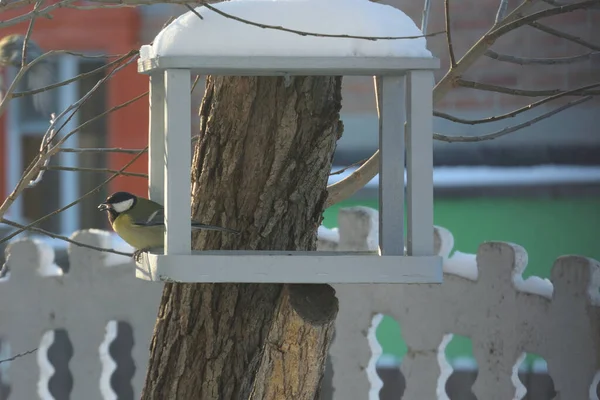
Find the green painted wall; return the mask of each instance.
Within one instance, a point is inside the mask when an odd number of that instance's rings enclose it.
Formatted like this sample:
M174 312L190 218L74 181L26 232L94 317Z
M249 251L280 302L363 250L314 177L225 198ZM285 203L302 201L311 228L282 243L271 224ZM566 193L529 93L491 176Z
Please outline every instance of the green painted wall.
M513 242L522 246L527 250L529 263L523 277L535 275L548 278L555 258L568 254L578 254L600 260L600 198L582 199L564 198L560 199L478 198L476 199L439 199L435 201L434 224L450 229L455 239L455 249L468 253L476 253L479 244L488 240ZM386 316L377 330L377 336L385 354L401 358L405 353L405 346L400 337L400 326L392 319ZM378 200L365 200L363 201L348 201L334 206L326 210L324 216L324 225L330 228L337 226L337 215L339 208L360 205L378 209ZM448 345L447 354L449 359L459 356L471 356L471 345L467 338L456 338Z

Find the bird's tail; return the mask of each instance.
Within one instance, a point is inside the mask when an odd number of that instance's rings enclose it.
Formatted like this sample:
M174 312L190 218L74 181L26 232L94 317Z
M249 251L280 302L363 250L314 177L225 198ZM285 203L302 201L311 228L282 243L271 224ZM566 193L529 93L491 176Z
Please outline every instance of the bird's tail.
M211 225L203 224L198 222L192 221L192 229L211 230L216 231L220 231L232 233L238 235L240 234L240 232L233 229L222 227Z

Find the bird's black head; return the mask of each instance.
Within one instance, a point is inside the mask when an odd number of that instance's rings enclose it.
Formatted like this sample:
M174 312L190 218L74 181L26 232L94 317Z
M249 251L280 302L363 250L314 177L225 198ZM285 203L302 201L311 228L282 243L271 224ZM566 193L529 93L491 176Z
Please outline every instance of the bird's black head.
M120 214L129 210L135 205L137 201L137 197L131 193L125 192L116 192L111 195L102 203L97 207L101 211L107 211L110 217L115 218Z

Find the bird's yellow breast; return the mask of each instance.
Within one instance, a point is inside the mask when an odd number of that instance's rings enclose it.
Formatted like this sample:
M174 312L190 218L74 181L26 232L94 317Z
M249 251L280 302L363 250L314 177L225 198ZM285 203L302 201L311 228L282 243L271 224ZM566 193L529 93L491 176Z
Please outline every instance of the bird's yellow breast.
M157 247L162 247L164 243L164 226L158 226L147 227L134 225L131 217L126 214L121 214L113 221L112 226L113 230L126 242L136 249L143 249Z

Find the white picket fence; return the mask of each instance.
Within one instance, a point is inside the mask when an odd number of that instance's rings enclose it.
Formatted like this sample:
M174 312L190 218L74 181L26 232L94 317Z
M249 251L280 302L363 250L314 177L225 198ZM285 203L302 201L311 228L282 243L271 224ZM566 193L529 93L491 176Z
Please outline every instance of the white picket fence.
M526 251L517 245L499 242L483 243L476 255L453 252L453 236L444 228L435 228L436 252L444 257L444 283L440 285L334 285L341 304L330 354L333 370L332 386L334 400L378 398L381 382L374 369L382 350L375 338L375 330L383 315L389 315L399 322L408 351L400 366L407 385L402 399L447 399L445 384L452 371L443 353L453 334L471 337L479 372L472 390L478 399L493 400L522 399L526 390L517 377L517 369L525 353L536 353L545 359L559 400L596 399L596 389L600 376L600 263L577 255L558 258L552 269L552 282L534 277L523 280L521 275L527 263ZM10 399L61 398L57 393L69 393L72 399L117 399L129 385L133 398L138 398L143 384L150 340L163 286L134 279L134 265L125 258L74 246L69 249L70 270L66 275L54 262L54 250L42 241L21 240L11 244L6 253L10 277L0 280L0 360L39 346L37 353L0 364L1 386L10 385ZM362 207L341 209L338 218L339 230L319 229L319 250L375 250L378 242L377 211ZM107 246L111 235L101 231L79 231L72 236L74 240L98 246ZM117 321L128 323L132 328L133 346L118 348L116 339L122 332ZM73 351L57 351L56 329L66 330ZM135 364L135 371L123 371L112 358L124 358ZM64 376L71 373L72 387Z

